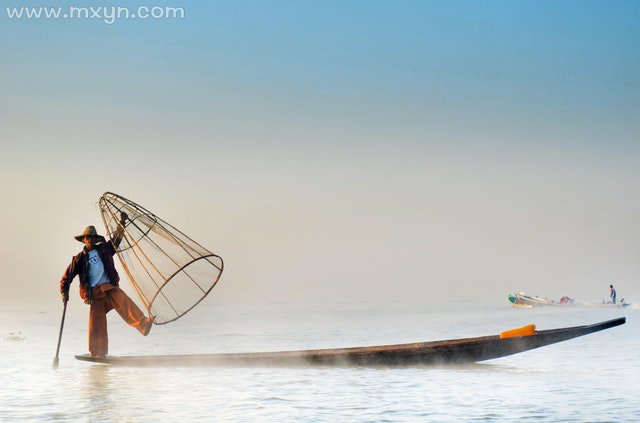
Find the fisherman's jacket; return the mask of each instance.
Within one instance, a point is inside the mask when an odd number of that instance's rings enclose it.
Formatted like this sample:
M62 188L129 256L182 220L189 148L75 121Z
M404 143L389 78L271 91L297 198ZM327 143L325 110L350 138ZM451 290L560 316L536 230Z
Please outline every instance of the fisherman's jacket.
M81 297L87 305L91 303L91 292L88 273L88 253L85 246L80 253L73 257L71 263L67 268L60 282L60 293L69 293L70 285L75 276L79 276L79 289ZM105 271L112 285L118 286L120 279L114 265L113 256L116 252L113 240L97 244L93 247L97 250L104 266Z

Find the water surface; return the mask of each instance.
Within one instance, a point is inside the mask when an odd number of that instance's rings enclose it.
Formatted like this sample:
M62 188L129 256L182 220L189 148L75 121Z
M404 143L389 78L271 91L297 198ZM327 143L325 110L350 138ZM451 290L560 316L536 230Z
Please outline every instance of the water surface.
M628 317L625 325L547 347L478 364L450 367L370 368L117 368L76 361L72 355L86 352L86 321L88 309L78 301L69 303L58 370L51 370L62 309L35 310L19 306L1 308L0 373L0 421L141 422L176 421L310 421L318 422L357 421L393 422L400 421L640 421L640 381L638 309L598 310L513 309L506 304L453 303L432 305L400 304L339 304L308 306L284 304L253 306L215 306L203 304L180 320L168 325L154 327L146 339L122 322L115 312L109 314L110 354L121 355L172 354L259 351L361 346L436 340L487 335L534 322L541 329L587 324L622 316Z

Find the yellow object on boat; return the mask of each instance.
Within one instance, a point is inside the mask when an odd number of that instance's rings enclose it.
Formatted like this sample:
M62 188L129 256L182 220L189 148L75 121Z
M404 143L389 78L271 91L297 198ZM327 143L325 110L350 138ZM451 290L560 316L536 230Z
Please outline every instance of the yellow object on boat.
M520 328L504 331L500 333L500 338L507 338L516 337L529 336L534 335L536 331L536 327L533 323Z

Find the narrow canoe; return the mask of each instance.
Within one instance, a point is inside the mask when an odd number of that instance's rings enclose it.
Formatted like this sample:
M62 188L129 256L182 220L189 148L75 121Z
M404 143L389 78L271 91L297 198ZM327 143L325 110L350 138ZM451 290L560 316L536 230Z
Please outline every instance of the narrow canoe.
M129 367L176 366L214 367L270 367L327 366L406 366L456 364L478 362L503 357L582 336L624 324L627 318L622 317L590 325L536 331L533 335L502 338L498 335L450 340L379 346L311 350L241 353L169 355L92 357L88 355L75 355L78 360Z

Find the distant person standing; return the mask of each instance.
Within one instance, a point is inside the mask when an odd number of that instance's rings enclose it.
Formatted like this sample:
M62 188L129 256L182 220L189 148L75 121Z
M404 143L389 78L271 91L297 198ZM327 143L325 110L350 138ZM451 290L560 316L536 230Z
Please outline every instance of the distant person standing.
M616 304L616 298L617 296L615 288L612 286L614 285L610 285L610 297L612 301L613 304Z

